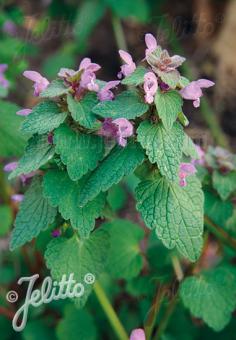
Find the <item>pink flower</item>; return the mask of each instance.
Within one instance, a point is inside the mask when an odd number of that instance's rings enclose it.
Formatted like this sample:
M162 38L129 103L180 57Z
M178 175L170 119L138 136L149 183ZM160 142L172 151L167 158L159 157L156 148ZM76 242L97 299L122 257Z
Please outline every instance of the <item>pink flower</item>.
M23 201L24 197L24 195L22 194L15 194L11 196L12 201L19 202Z
M104 85L100 91L99 89L98 96L99 100L102 101L112 100L114 97L114 95L112 91L110 90L112 89L116 87L117 87L120 82L121 81L110 81L106 83L105 86Z
M35 176L35 175L39 173L38 171L33 171L27 174L24 174L20 175L20 178L23 185L27 184L29 182L29 178L30 179Z
M35 96L39 96L41 92L45 90L49 84L49 81L45 78L39 73L35 71L31 71L27 70L28 71L24 71L23 74L24 76L34 82L34 86L33 84L34 90L34 94Z
M17 168L18 164L18 162L11 162L7 164L6 164L3 169L4 169L5 172L9 172L13 171Z
M56 238L61 236L61 230L60 229L56 229L54 230L53 230L51 234L52 236L52 237Z
M73 69L63 68L61 68L57 75L58 75L58 77L65 79L68 77L71 77L75 75L78 71L74 71Z
M136 70L136 65L133 61L132 57L128 52L121 50L119 50L119 54L121 58L125 63L125 64L121 66L121 70L118 74L118 78L121 78L122 76L122 75L126 77L127 76L134 72L135 68Z
M8 65L6 64L0 64L0 86L4 87L2 88L7 88L9 87L9 83L7 79L6 79L4 74L8 67Z
M88 89L89 91L93 91L97 92L99 89L99 88L98 84L95 83L96 77L95 72L96 72L101 68L100 65L96 64L97 63L92 63L90 58L84 58L81 62L79 67L79 71L84 70L84 71L81 76L80 83L80 87Z
M200 97L204 96L203 95L202 88L208 88L214 85L215 85L215 83L209 80L205 79L200 79L196 81L194 81L192 82L185 87L180 91L181 96L185 99L189 100L193 100L193 106L195 107L199 107L200 105Z
M110 118L106 118L103 123L102 127L99 132L99 134L109 138L113 138L117 140L118 144L122 146L123 147L125 147L127 143L127 138L133 135L133 126L128 120L124 118L120 118L113 120Z
M205 153L203 149L198 145L195 145L195 147L199 157L199 159L194 160L193 159L191 163L194 165L204 165L205 161Z
M134 329L131 334L130 336L130 340L146 340L146 338L145 333L143 329L139 328L140 329Z
M27 116L33 111L30 109L22 109L16 112L16 114L20 116Z
M192 175L196 173L196 169L194 165L190 163L182 163L180 164L179 177L179 184L181 187L185 187L187 185L186 178L188 176Z
M148 33L145 36L145 41L147 48L145 52L146 58L147 56L147 55L153 52L154 52L157 47L157 43L156 39L152 34Z
M17 32L17 27L14 23L14 22L10 20L6 20L3 25L2 29L4 32L9 34L10 35L14 36Z
M149 104L153 103L155 94L156 94L158 88L158 84L157 79L154 73L153 72L149 72L145 74L144 79L144 85L145 97L145 101Z
M133 134L133 126L127 119L123 118L118 118L113 121L114 124L117 125L118 129L117 138L118 144L124 147L126 146L127 142L126 138L132 136Z

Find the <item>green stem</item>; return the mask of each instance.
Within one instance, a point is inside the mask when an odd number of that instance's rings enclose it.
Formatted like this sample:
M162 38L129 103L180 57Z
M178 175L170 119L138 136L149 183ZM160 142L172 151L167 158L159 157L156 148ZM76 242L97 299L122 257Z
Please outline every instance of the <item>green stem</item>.
M154 328L158 312L159 312L163 298L166 292L166 286L158 286L157 292L151 307L148 313L148 315L147 319L145 323L144 329L145 329L146 340L150 340L152 335L153 329Z
M184 276L184 275L179 259L178 260L177 256L172 256L171 259L173 268L175 272L177 279L179 282L183 280Z
M105 293L101 285L97 281L94 285L94 291L100 304L104 311L111 325L117 336L120 340L128 340L129 338L125 330L112 306Z
M122 25L120 20L117 16L113 15L112 18L112 22L113 30L114 32L117 45L118 48L126 51L128 50L124 33Z
M236 239L232 238L227 232L214 223L206 216L205 215L204 220L206 226L209 230L211 232L218 238L226 245L232 249L232 250L236 251Z
M169 320L171 316L174 311L178 301L178 294L176 294L173 299L169 302L169 304L161 321L160 322L159 326L154 337L153 336L153 340L159 340L161 336L165 330L168 324Z
M9 200L10 190L6 182L4 173L2 165L0 165L0 197L5 204L9 204Z
M218 145L229 149L229 144L228 140L226 136L222 130L219 122L213 110L212 110L208 100L206 97L201 99L201 104L200 108L201 114L204 120L208 126L214 139ZM184 51L168 19L164 15L159 23L161 28L167 32L168 40L173 49L175 53L183 55ZM185 62L181 67L183 74L188 78L192 79L194 76L190 66L188 62Z

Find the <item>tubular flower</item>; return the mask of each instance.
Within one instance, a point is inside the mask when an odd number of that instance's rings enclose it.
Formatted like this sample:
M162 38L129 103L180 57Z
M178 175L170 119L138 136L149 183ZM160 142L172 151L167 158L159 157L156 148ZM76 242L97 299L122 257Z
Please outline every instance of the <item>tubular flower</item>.
M34 94L35 96L39 96L41 92L45 90L49 84L49 81L45 78L39 73L35 71L26 70L28 71L24 71L23 74L24 76L34 82L34 86L33 84L34 90Z
M196 81L194 81L190 83L180 91L181 96L185 99L189 100L193 100L193 106L197 108L198 107L200 106L200 97L204 96L203 95L202 88L208 88L214 85L215 85L215 83L209 80L205 79L200 79Z
M147 48L145 52L146 57L146 59L148 55L156 50L157 46L157 41L155 37L150 33L147 33L145 36L145 41Z
M99 132L99 134L104 136L108 138L112 138L116 139L119 145L123 147L125 147L127 143L127 138L133 135L133 126L128 120L124 118L120 118L113 120L110 118L106 118L103 123L102 127Z
M144 85L145 97L145 101L149 104L153 103L155 94L156 94L158 88L158 84L157 79L154 73L153 72L149 72L145 74L144 79Z
M187 185L186 178L188 176L192 175L196 173L196 169L194 165L190 163L182 163L180 164L179 177L179 184L181 187L185 187Z
M8 65L6 64L0 64L0 86L4 88L8 88L9 87L9 83L7 79L6 79L4 74L8 67Z
M27 109L22 109L16 112L17 115L22 116L27 116L33 111L30 109L25 108Z
M143 329L139 328L140 329L134 329L131 334L130 336L130 340L146 340L146 338L145 333Z
M119 85L120 81L109 81L99 90L98 95L99 100L102 101L112 100L114 97L114 95L112 91L111 90Z
M119 54L121 58L125 63L125 64L121 66L121 70L118 74L118 78L121 78L123 74L124 78L125 77L129 75L134 72L135 68L136 70L136 65L133 61L132 57L128 52L121 50L119 50Z
M24 197L24 195L22 194L15 194L11 196L11 200L15 202L19 202L23 201Z

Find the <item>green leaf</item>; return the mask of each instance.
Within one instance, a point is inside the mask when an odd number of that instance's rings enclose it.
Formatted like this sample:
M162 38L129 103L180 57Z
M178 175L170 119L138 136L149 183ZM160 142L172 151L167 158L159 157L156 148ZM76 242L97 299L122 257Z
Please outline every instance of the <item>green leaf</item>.
M118 95L115 100L111 101L105 101L101 102L94 107L93 112L98 115L105 118L110 118L114 119L119 118L133 119L142 115L148 110L149 106L143 102L141 100L137 92L131 91L125 91Z
M75 19L74 32L75 37L77 46L80 52L85 50L87 46L89 39L90 34L92 33L98 23L102 18L104 16L106 7L102 1L96 0L86 0L79 6L77 14Z
M48 139L47 135L35 135L30 138L26 147L25 152L23 156L18 163L18 167L10 174L9 179L16 177L22 174L27 174L38 169L43 165L49 161L53 156L55 151L54 146L48 143Z
M127 193L123 186L119 184L113 186L108 190L107 200L113 211L118 211L124 207L127 201Z
M151 163L155 163L157 164L162 175L167 177L169 179L174 181L178 178L179 168L182 156L182 152L184 140L184 134L182 126L176 122L173 126L171 130L166 130L161 123L157 124L153 124L147 121L143 121L139 126L137 130L138 136L138 140L146 151L146 153Z
M200 183L195 176L189 176L187 187L180 187L178 184L169 182L163 177L157 175L152 179L140 182L136 190L137 208L148 227L155 230L158 237L167 248L171 249L175 247L183 255L192 261L196 261L200 254L202 246L203 220L203 194Z
M26 142L26 138L20 133L19 129L22 122L23 118L15 114L20 108L15 104L0 100L0 156L3 157L20 156L23 152Z
M109 233L111 246L110 251L108 258L107 271L115 278L121 278L129 280L139 275L143 264L143 260L141 255L141 251L139 243L144 237L144 232L141 227L127 220L118 219L103 225L104 229Z
M180 76L179 84L181 88L183 88L187 86L190 82L189 79L185 78L187 77Z
M63 125L56 130L54 134L54 144L56 144L56 153L60 154L61 159L64 164L67 165L67 170L70 177L74 182L79 179L90 170L94 170L98 163L98 161L102 159L104 154L104 142L102 137L94 135L90 135L76 132L70 129L67 125Z
M49 101L45 101L47 102L42 102L35 106L32 111L27 117L23 123L21 127L22 131L27 133L36 134L34 133L43 134L52 131L56 128L63 123L67 115L67 112L61 112L58 106L55 102Z
M222 227L223 227L228 219L232 216L233 212L233 204L229 201L222 201L219 197L212 193L208 191L204 191L205 199L205 208L204 206L205 213L213 222Z
M147 22L147 21L149 17L149 9L148 2L144 0L129 1L125 0L119 0L117 3L117 0L105 0L107 4L111 7L112 10L118 17L123 18L133 17L137 19L138 21L143 22Z
M96 104L98 103L97 96L95 93L88 93L84 98L79 101L77 101L70 95L67 96L68 108L71 113L73 119L77 122L82 126L88 129L92 129L97 127L98 123L97 119L95 115L92 111Z
M219 267L203 273L196 277L193 276L185 279L181 284L180 291L180 296L185 306L189 309L194 317L201 318L206 322L208 326L212 328L216 331L222 330L229 322L231 318L231 314L234 310L236 306L236 284L235 275L229 267Z
M24 199L20 205L20 209L17 215L15 222L15 227L12 232L10 244L10 249L13 250L18 247L24 245L25 243L30 241L40 233L40 231L46 229L54 220L57 212L55 208L51 207L47 199L43 197L42 192L42 187L40 178L35 178L26 193Z
M184 135L183 152L186 155L184 156L190 157L190 158L195 160L199 159L199 156L195 145L191 138L186 134Z
M114 147L108 155L93 172L89 176L81 191L79 203L82 206L95 197L102 191L104 192L108 190L113 184L117 184L124 176L128 175L133 172L136 167L143 162L144 158L143 151L139 144L131 142L124 148L118 146Z
M69 92L69 88L65 86L62 80L56 79L58 80L53 80L48 86L45 90L40 93L40 97L43 98L52 98L60 96L68 93Z
M70 220L73 228L78 229L80 237L84 238L88 237L91 231L95 225L95 219L99 217L105 204L105 195L102 193L96 197L82 208L79 207L79 198L81 194L81 189L87 180L87 175L78 182L71 181L66 172L61 171L57 170L50 170L45 174L43 184L44 190L44 194L49 200L51 205L58 208L59 211L65 220Z
M182 110L183 100L181 96L177 91L173 90L168 91L166 92L162 92L158 90L155 97L155 103L157 110L158 114L162 121L165 128L167 129L171 129L178 116L178 114L183 111Z
M181 124L185 127L187 127L189 125L189 121L188 119L182 111L180 113L179 111L178 118Z
M180 75L178 71L176 70L172 70L174 71L166 72L158 71L158 74L162 81L168 85L173 89L179 84L180 80Z
M56 330L58 340L97 340L95 324L93 319L89 313L85 309L81 310L76 309L74 305L67 305L65 311L64 317L60 320Z
M123 79L121 83L124 85L132 86L137 86L144 83L144 77L147 71L147 69L146 68L142 66L138 66L133 73L127 76Z
M236 172L231 172L223 175L219 172L216 169L213 173L212 179L213 183L213 188L217 191L221 198L221 199L225 201L236 189Z
M101 229L94 231L88 239L83 240L79 240L75 234L71 239L66 239L62 237L52 240L48 245L45 254L46 265L51 270L51 275L54 279L59 281L65 273L67 279L70 274L74 274L74 280L78 283L84 284L85 291L82 297L75 299L76 304L81 308L86 302L88 297L92 290L92 285L85 283L86 274L90 273L94 275L96 280L97 280L100 274L104 269L106 263L110 245L109 242L109 237L108 233Z
M0 227L0 236L5 236L9 231L12 224L13 218L13 216L12 211L10 207L6 205L0 205L0 222L1 220Z

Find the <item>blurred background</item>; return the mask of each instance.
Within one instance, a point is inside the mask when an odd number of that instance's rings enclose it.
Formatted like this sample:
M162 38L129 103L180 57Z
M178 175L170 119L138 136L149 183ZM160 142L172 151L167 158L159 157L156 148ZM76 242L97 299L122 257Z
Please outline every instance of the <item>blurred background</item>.
M29 245L12 254L8 250L9 234L19 203L11 199L12 195L19 192L19 183L10 186L3 168L8 162L16 160L23 152L25 141L18 129L21 123L21 117L15 115L16 110L31 107L38 101L33 96L30 82L23 78L22 74L25 69L37 71L50 80L54 79L60 68L64 67L77 69L81 59L86 56L102 66L99 75L99 79L110 80L116 79L120 66L118 49L124 49L130 52L136 62L143 60L145 50L144 35L149 32L155 35L159 43L173 54L178 54L188 58L181 70L183 75L192 80L206 78L215 81L216 85L208 91L199 109L194 109L191 103L185 103L185 113L191 123L188 132L196 142L206 149L208 145L220 145L234 152L236 148L236 102L235 98L236 84L236 0L183 0L179 1L163 0L42 0L7 0L0 0L0 64L8 65L0 68L0 303L0 317L1 339L10 339L17 338L30 339L55 338L49 326L54 324L58 304L54 310L34 311L36 320L44 313L48 313L47 326L41 328L41 321L35 325L34 320L20 336L13 333L10 323L14 311L11 305L6 304L5 295L8 290L14 288L17 280L20 276L45 270L40 252L45 248L45 240L51 236L43 233L34 249ZM125 199L125 193L117 187L112 194L119 198L122 203ZM119 202L113 203L119 207Z

